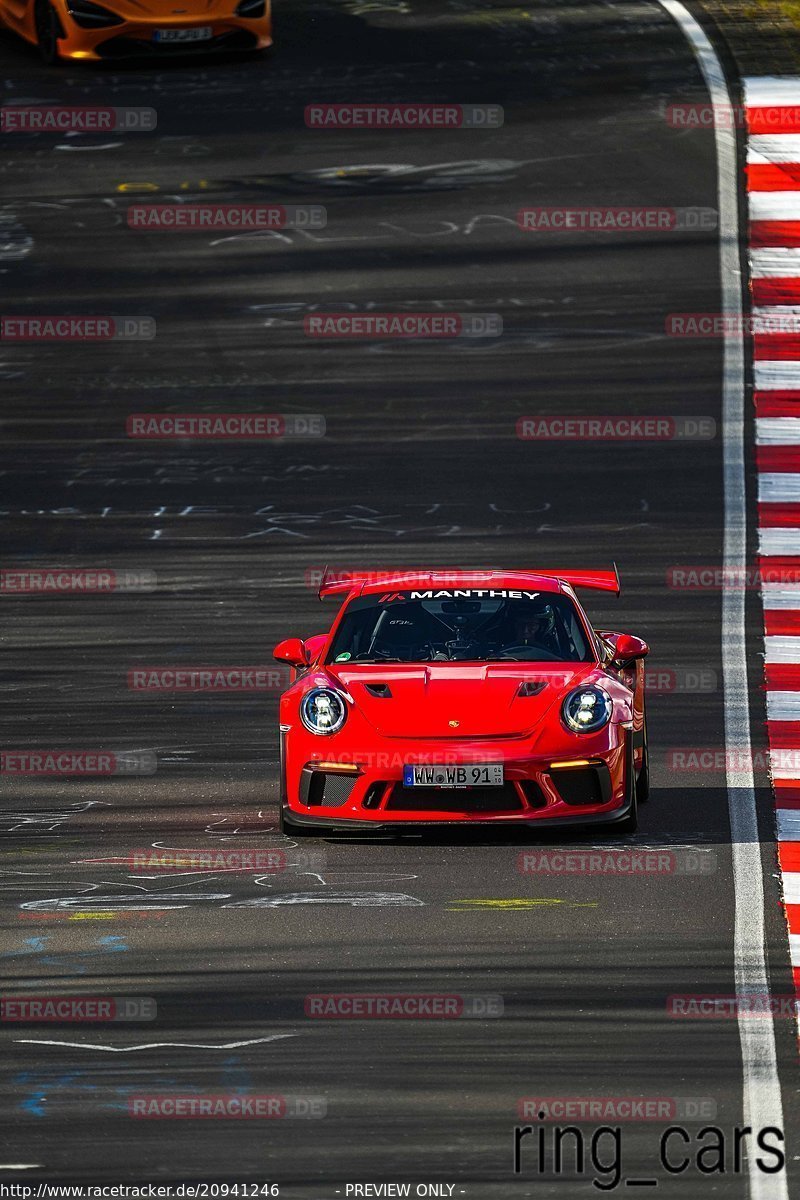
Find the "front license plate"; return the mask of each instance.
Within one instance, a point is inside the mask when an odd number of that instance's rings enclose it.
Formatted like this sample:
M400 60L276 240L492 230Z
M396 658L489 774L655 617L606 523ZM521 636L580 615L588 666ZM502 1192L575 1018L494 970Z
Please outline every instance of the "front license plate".
M432 765L422 766L404 765L403 783L404 787L464 788L471 787L502 787L504 782L504 770L501 764L471 764L469 765L443 766Z
M197 27L195 28L173 29L163 29L155 31L153 40L160 43L180 43L202 41L211 39L213 31L211 27Z

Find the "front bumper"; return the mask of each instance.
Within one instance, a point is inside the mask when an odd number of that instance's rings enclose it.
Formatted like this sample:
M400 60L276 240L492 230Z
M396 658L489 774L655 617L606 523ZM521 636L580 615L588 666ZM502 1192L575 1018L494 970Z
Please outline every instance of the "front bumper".
M331 818L328 814L322 818L299 813L285 808L284 812L293 825L326 830L333 832L360 831L370 833L397 833L399 829L406 833L438 827L497 827L497 819L471 818L467 820L455 818L443 822L435 819L418 819L403 822ZM504 821L505 826L525 827L538 829L571 827L578 828L601 826L613 826L625 820L632 808L630 804L609 813L590 815L572 815L563 817L526 820Z
M633 770L633 740L630 732L617 724L591 740L593 746L551 755L525 753L518 741L462 745L436 743L415 745L404 752L360 754L353 749L346 757L350 765L319 750L310 757L306 738L295 748L286 732L282 735L281 800L286 818L294 824L339 828L379 829L447 824L490 824L543 826L605 824L624 820L630 810L630 774ZM448 765L503 762L505 781L502 788L420 789L403 787L403 764L415 762Z

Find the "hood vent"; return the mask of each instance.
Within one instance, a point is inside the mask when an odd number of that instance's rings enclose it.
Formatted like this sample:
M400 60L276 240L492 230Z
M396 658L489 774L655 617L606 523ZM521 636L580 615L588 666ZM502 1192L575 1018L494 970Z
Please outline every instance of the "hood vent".
M521 697L531 697L539 695L548 685L546 681L528 681L521 683L517 694Z

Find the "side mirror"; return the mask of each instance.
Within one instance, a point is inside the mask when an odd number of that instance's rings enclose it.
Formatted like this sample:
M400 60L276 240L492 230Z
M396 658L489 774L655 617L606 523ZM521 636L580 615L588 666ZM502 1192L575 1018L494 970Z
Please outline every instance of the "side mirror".
M638 637L629 634L621 633L615 638L613 661L617 664L623 664L630 661L644 658L649 652L649 647L647 643Z
M289 638L280 642L273 650L273 656L277 661L284 662L297 669L306 667L308 663L306 648L304 642L298 638Z

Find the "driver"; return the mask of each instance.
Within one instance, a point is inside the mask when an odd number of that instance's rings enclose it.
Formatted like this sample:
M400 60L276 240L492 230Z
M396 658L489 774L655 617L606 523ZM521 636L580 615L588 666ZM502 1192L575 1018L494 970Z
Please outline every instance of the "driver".
M554 607L547 603L540 606L528 604L514 615L510 623L511 628L505 649L509 650L516 647L530 647L555 653L559 653Z

